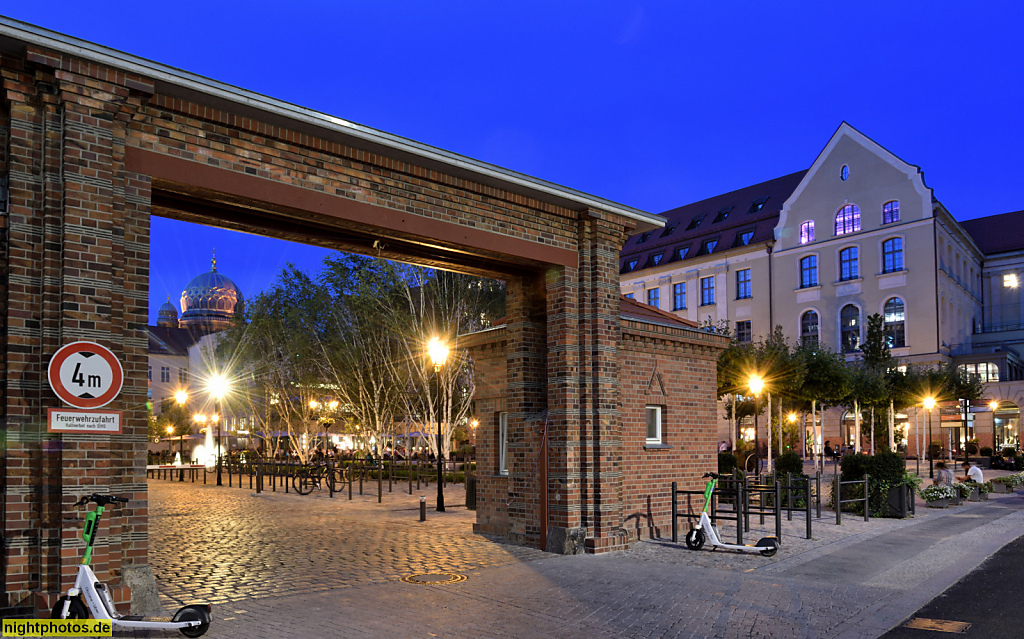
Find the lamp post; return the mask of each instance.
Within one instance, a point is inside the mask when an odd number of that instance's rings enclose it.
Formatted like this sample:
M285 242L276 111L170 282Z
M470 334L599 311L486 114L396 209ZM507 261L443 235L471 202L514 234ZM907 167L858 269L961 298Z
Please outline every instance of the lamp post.
M923 401L923 406L928 412L928 440L926 449L929 459L929 477L934 479L934 456L931 451L932 439L932 410L935 405L935 398L928 396Z
M167 425L166 430L168 437L168 457L171 453L171 439L170 439L174 432L174 425Z
M448 357L449 348L436 337L430 340L428 344L428 354L433 364L438 391L437 396L438 402L437 417L438 421L437 446L437 468L438 472L437 489L437 502L436 509L439 513L445 511L443 484L442 416L441 411L441 385L440 372Z
M996 440L996 412L999 406L999 401L993 400L988 404L992 412L992 418L993 422L992 429L993 439L992 444L993 455L995 455L998 450Z
M759 456L759 429L758 424L759 402L759 396L764 386L764 382L760 375L752 374L748 381L748 385L755 398L754 427L754 442L755 454ZM770 446L770 438L769 440L769 448Z
M226 379L220 374L216 374L210 379L208 388L211 396L215 399L215 413L211 418L213 422L217 424L217 441L216 439L217 453L216 463L217 469L217 473L216 486L222 486L222 457L221 434L221 400L228 390L228 384Z
M184 482L184 467L183 444L184 433L179 433L179 456L181 464L179 471L179 482ZM175 400L179 408L179 415L187 402L188 398L187 392L183 390L180 390L175 393ZM191 432L191 428L189 427L189 432Z

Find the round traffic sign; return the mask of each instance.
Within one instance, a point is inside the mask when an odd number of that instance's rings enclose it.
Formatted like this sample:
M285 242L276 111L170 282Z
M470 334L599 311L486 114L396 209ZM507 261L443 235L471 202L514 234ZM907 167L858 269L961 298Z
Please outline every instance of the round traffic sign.
M74 407L88 409L101 407L112 401L121 392L123 381L123 370L115 355L104 346L92 342L80 341L66 345L58 350L51 359L48 368L48 380L53 391L62 401Z

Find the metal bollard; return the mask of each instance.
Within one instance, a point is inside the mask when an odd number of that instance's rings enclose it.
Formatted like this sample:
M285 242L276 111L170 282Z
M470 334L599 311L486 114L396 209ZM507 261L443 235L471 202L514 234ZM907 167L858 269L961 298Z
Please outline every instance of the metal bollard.
M425 496L420 496L420 517L419 522L426 522L426 501Z
M806 539L812 539L812 523L811 518L812 514L811 509L811 496L810 479L809 476L806 480L805 492L806 496L805 510L806 520Z
M841 483L838 475L834 475L833 480L833 494L836 516L836 524L841 526Z
M865 473L864 480L864 520L865 522L869 521L869 474Z
M782 494L782 485L776 481L774 484L775 507L776 537L781 545L782 532L782 506L781 502Z
M382 503L383 471L383 463L378 464L376 472L377 476L378 498L378 503ZM383 462L383 459L380 461Z
M792 513L793 509L792 496L792 473L787 472L786 490L787 498L786 496L787 504L787 520L792 522Z
M815 491L816 511L816 518L822 518L821 501L821 475L820 471L816 471L816 487Z

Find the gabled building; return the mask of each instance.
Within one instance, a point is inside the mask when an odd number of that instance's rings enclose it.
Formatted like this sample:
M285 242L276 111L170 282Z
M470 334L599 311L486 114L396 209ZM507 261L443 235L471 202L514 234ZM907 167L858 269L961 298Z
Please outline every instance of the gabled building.
M904 364L934 365L952 361L966 365L984 362L1002 368L1001 380L1021 380L1020 360L1015 350L992 357L984 349L1011 348L1003 339L986 337L985 326L1022 329L1019 289L999 288L1021 269L1024 235L992 231L994 238L977 241L990 228L1024 223L1014 214L959 224L933 194L920 167L904 161L847 123L842 123L809 169L668 211L665 230L631 236L620 255L622 293L688 319L726 329L739 342L755 341L779 325L791 343L817 343L855 359L866 336L866 316L878 313L884 317L893 354ZM825 438L850 440L852 433L842 410L825 413ZM724 418L720 420L722 437L730 437Z

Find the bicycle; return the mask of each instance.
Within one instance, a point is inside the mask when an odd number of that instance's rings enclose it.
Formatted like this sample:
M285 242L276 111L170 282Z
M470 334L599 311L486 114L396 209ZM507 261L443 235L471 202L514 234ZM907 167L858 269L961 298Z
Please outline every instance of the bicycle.
M315 488L322 491L322 485L325 479L331 492L339 492L346 481L346 469L322 463L313 465L306 465L297 470L292 480L293 489L301 495L309 495Z
M121 615L117 612L106 585L100 582L90 567L92 552L101 517L107 505L118 503L127 503L129 499L108 495L93 494L81 498L74 506L79 507L92 503L97 505L96 510L86 515L82 536L85 543L85 550L74 585L56 603L51 612L51 619L87 619L90 611L96 620L110 620L114 628L178 630L187 637L196 638L206 633L212 621L212 606L208 604L184 606L175 613L171 620L149 620L136 616Z

